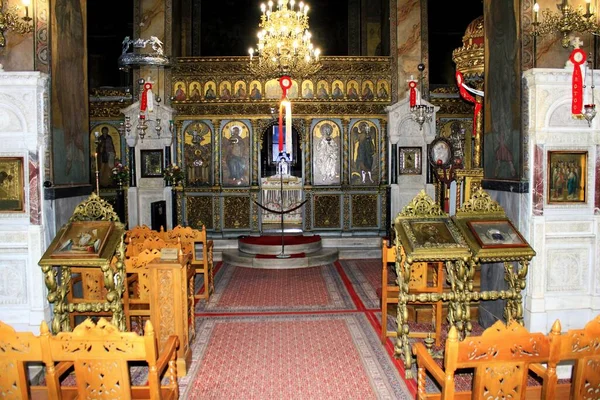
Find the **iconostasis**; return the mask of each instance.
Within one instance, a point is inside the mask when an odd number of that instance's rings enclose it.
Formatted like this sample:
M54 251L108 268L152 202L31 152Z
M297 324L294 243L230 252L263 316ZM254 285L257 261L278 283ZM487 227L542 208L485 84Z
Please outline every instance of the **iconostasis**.
M172 69L171 106L176 110L175 127L174 161L185 170L184 190L179 191L176 204L178 222L187 225L203 224L209 231L222 232L223 236L262 231L263 216L257 204L262 202L261 181L276 174L275 162L279 137L276 111L281 97L281 88L277 79L260 78L246 73L246 62L238 59L179 59ZM307 79L293 79L288 97L292 104L291 145L285 144L290 153L290 173L300 185L302 199L307 201L303 208L299 227L304 231L319 231L380 232L385 230L386 190L386 148L387 126L385 109L392 101L391 66L389 58L360 58L337 57L323 61L323 69Z

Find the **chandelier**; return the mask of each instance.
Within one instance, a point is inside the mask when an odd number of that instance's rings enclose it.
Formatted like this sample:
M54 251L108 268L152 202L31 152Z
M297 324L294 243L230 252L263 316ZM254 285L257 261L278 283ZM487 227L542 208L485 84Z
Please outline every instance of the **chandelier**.
M29 7L32 0L21 0L22 4L24 7L24 16L20 17L22 13L19 6L15 5L8 7L8 1L0 0L0 47L5 47L6 43L4 35L5 31L12 31L21 34L26 34L32 32L34 27L33 26L32 19L29 15ZM5 9L5 2L7 6Z
M409 102L411 115L412 119L418 123L421 131L425 122L431 122L435 108L422 103L421 96L423 92L423 72L425 68L425 64L419 63L418 68L420 75L420 92L418 96L416 91L417 81L413 79L412 75L408 82L409 82Z
M316 73L321 67L319 60L320 50L314 47L311 41L311 33L309 32L308 15L309 6L301 2L295 8L296 0L278 0L276 9L273 10L274 1L269 1L267 5L261 4L262 17L259 26L260 30L257 35L258 39L257 48L249 48L250 62L250 69L254 74L262 76L282 75L290 75L302 77Z
M562 36L561 44L565 48L569 47L570 41L569 36L571 32L587 33L591 33L596 35L600 33L600 27L594 18L594 14L591 9L591 0L585 0L585 9L581 6L574 8L569 4L568 0L562 0L562 3L557 4L558 14L546 8L542 13L542 21L539 20L539 4L535 3L533 9L534 13L533 30L533 36L543 35L554 32L559 32Z

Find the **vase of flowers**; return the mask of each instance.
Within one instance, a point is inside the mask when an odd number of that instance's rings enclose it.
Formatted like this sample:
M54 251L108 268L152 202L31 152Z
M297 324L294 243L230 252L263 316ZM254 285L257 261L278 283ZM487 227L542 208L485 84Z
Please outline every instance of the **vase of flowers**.
M122 188L123 184L127 182L129 178L129 168L121 163L116 161L115 165L112 170L112 175L113 181L115 181L120 189Z
M172 185L176 186L183 182L184 178L184 174L182 169L174 163L165 168L163 173L163 177L165 181L168 186Z

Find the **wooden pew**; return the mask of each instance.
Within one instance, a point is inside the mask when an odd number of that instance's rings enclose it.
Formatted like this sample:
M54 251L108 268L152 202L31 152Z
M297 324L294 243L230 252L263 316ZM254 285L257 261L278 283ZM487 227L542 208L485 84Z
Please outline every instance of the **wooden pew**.
M204 283L204 292L195 296L196 300L202 298L207 300L214 291L213 251L214 247L213 241L207 238L206 228L203 226L201 230L178 226L168 231L154 231L145 226L138 226L127 232L126 231L125 240L128 245L126 257L137 255L140 250L135 248L150 248L147 246L141 247L140 243L152 241L157 241L155 248L161 249L158 244L161 239L166 243L180 243L184 253L190 249L192 253L192 266L197 274L202 274Z
M88 319L76 327L73 332L62 332L54 336L44 336L42 344L45 355L53 362L57 361L73 365L77 386L60 386L63 398L94 399L104 398L127 399L177 399L179 393L177 381L176 350L178 342L177 336L171 336L159 355L157 341L151 322L146 322L145 336L140 336L135 333L121 332L102 317L97 324ZM148 383L144 386L134 386L130 380L130 362L141 361L148 365ZM164 377L166 382L162 383Z
M174 240L179 239L183 245L187 243L191 243L193 247L192 260L192 266L197 274L202 274L204 283L204 292L200 294L195 295L196 300L202 298L208 300L210 296L214 291L213 253L213 241L207 239L206 229L204 225L201 230L193 229L189 227L184 227L178 226L164 233L165 240Z
M418 399L471 399L504 398L519 399L540 398L540 387L531 388L533 395L528 395L527 380L531 365L550 361L551 337L538 333L530 333L517 322L512 321L506 326L498 320L492 327L485 330L481 336L470 336L459 342L457 329L452 326L446 342L443 368L438 365L422 343L416 343L413 347L413 352L416 356L418 369L417 392ZM454 376L457 371L463 369L473 369L473 378L471 392L456 392ZM425 383L427 373L441 386L442 393L427 393ZM551 335L559 335L561 331L554 328ZM545 382L541 390L549 384Z

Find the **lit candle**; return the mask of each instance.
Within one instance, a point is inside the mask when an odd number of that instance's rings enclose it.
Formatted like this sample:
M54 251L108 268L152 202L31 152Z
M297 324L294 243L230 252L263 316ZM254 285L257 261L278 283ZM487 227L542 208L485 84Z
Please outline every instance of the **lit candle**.
M262 13L264 14L266 10L266 5L263 3L261 3L260 8Z
M535 3L533 7L534 15L534 22L538 22L539 4L537 3Z
M94 155L95 161L95 172L97 173L99 172L98 161L98 155L97 151Z
M271 0L268 2L269 10L270 11L272 12L273 2L272 0Z
M249 53L251 61L253 58L254 49L253 48L249 48Z
M292 154L292 118L291 103L288 101L284 101L286 109L286 116L285 139L285 145L287 153Z
M279 127L278 136L278 150L280 153L283 152L283 109L284 107L283 100L280 104L279 110L278 129Z
M591 0L586 0L586 14L587 16L591 16Z

